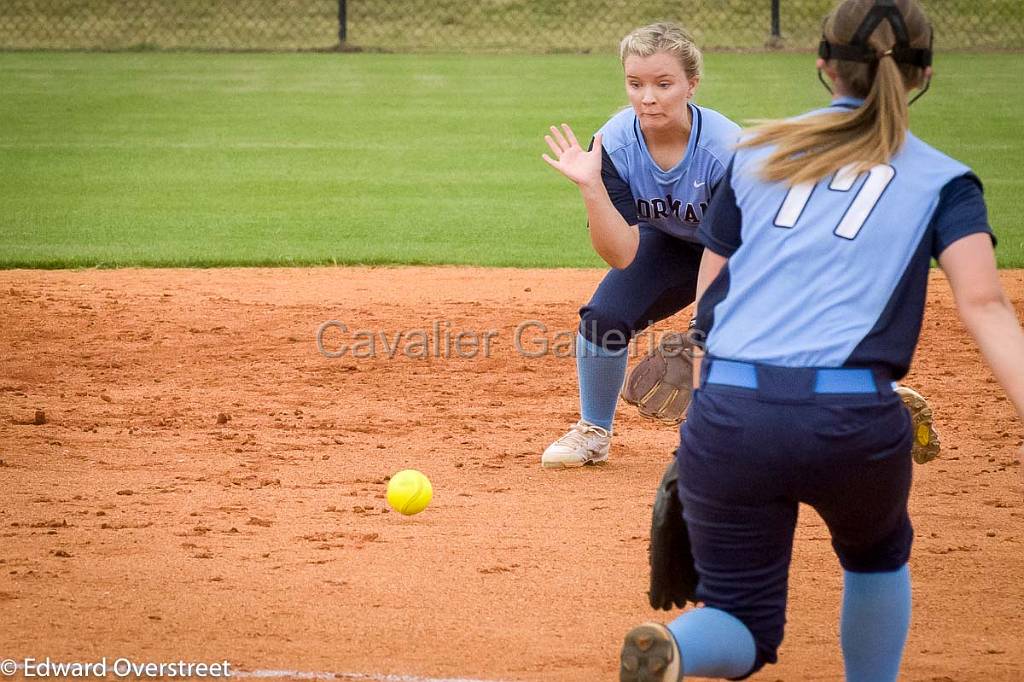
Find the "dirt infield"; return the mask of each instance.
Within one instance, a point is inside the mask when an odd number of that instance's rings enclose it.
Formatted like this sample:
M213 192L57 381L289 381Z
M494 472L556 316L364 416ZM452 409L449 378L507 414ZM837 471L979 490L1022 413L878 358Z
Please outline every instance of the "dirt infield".
M362 673L369 679L472 678L488 680L614 680L621 637L630 624L657 616L646 606L646 548L651 496L677 434L621 410L609 464L552 473L539 468L539 453L577 417L574 363L557 347L602 273L595 270L540 271L439 268L326 268L238 270L4 271L0 282L0 657L84 661L125 656L140 661L231 661L234 669ZM1022 428L957 320L945 280L936 275L914 374L906 381L930 397L945 447L941 460L917 468L912 508L917 534L913 560L915 608L903 679L923 682L1024 679L1024 502L1014 452ZM822 524L807 512L802 517L792 572L789 625L779 664L757 675L758 680L837 680L842 678L837 636L840 576ZM411 466L432 478L436 497L427 512L407 519L387 510L383 495L388 474ZM1024 271L1002 274L1019 312L1024 313ZM343 357L327 358L317 349L316 330L328 319L344 323L323 333L324 350L353 349ZM459 331L475 334L481 346L473 353L464 334L461 359L453 345ZM369 348L357 330L375 331L375 357L367 357ZM513 345L518 324L527 323L522 353ZM531 358L544 340L553 346L545 357Z

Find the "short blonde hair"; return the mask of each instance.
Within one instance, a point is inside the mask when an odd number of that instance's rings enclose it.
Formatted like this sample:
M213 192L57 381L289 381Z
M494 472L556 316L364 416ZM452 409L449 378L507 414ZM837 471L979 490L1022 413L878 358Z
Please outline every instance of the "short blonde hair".
M635 29L623 38L620 44L620 57L623 65L628 57L633 56L648 57L661 52L672 54L679 62L689 80L702 76L703 56L701 51L695 44L691 35L679 25L669 22L659 22Z

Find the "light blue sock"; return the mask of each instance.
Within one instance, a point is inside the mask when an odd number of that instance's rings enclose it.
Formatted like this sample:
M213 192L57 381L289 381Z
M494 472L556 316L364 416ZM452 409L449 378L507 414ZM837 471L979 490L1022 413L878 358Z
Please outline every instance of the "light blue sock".
M911 609L911 585L908 567L905 565L897 571L881 573L863 573L845 572L841 625L841 640L847 682L887 682L897 680L903 651L909 628Z
M610 351L591 343L581 335L577 334L576 344L577 366L579 383L581 415L584 420L606 429L611 430L618 397L624 381L628 362L628 347L617 351Z
M756 647L753 636L741 621L724 611L706 607L693 609L682 614L667 626L678 644L682 660L684 676L716 678L737 678L749 673L754 664L756 656Z

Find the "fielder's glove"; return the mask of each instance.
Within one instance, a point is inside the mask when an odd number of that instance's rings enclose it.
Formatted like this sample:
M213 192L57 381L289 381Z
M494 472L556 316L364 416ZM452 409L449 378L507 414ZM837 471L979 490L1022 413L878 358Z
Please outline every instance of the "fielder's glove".
M653 509L649 557L651 569L649 599L652 608L669 611L676 607L683 608L688 600L696 602L695 596L698 578L693 559L687 526L683 517L683 506L678 494L678 471L675 456L662 478L657 492Z
M636 366L629 375L623 387L621 396L625 402L637 406L641 415L670 424L679 424L684 418L692 396L693 376L693 354L695 346L686 333L666 333L655 350Z

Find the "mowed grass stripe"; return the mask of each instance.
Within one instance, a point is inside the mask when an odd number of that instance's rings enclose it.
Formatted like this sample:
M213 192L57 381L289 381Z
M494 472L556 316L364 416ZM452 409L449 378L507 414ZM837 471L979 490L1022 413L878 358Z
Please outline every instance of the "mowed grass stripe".
M582 206L575 189L540 160L546 126L568 120L584 138L625 103L617 60L607 55L462 56L338 54L22 54L0 54L0 267L177 266L439 263L534 267L600 266L589 245ZM1003 266L1024 266L1020 173L1011 166L1024 150L1018 127L1023 95L1006 86L1005 75L1020 69L1024 56L1013 54L957 54L938 57L936 86L911 110L915 133L972 166L983 179ZM743 122L793 114L828 101L816 79L809 54L710 54L699 101Z

